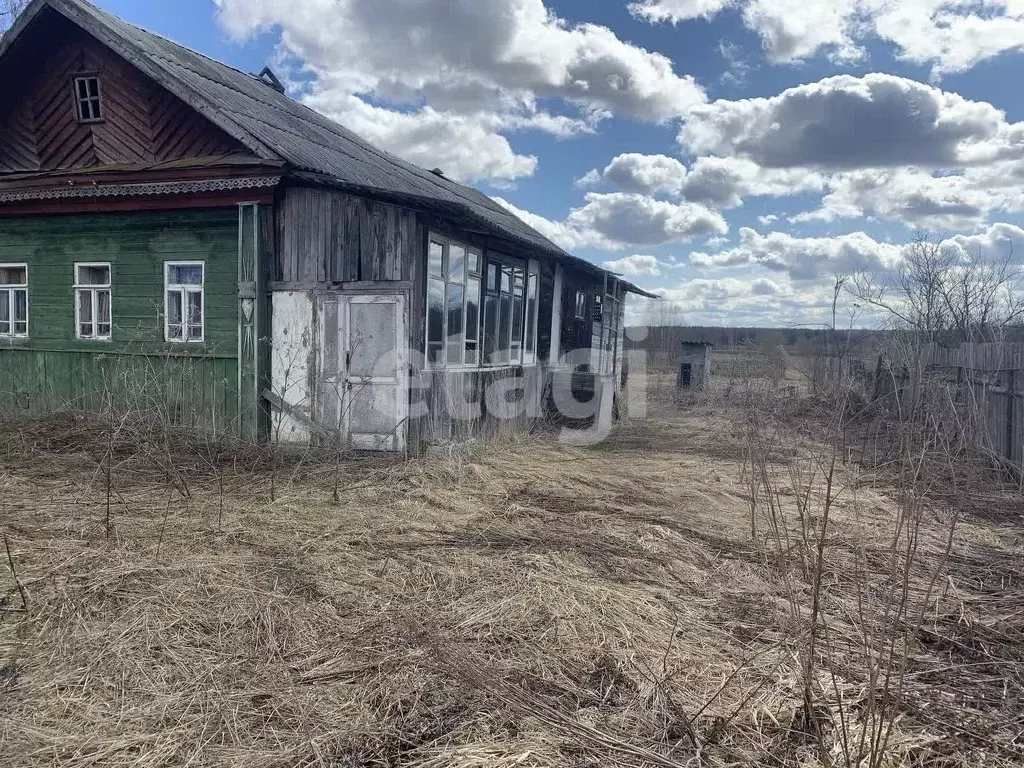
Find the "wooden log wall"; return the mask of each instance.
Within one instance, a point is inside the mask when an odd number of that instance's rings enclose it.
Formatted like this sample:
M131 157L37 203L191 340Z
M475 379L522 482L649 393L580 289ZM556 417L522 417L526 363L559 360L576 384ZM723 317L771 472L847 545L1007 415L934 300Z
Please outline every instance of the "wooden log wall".
M16 86L4 94L4 103L0 108L0 172L73 169L104 165L175 161L187 158L249 153L239 143L90 36L54 13L44 28L21 40L4 65L0 80ZM99 76L103 119L96 122L78 122L73 87L73 77L84 74Z

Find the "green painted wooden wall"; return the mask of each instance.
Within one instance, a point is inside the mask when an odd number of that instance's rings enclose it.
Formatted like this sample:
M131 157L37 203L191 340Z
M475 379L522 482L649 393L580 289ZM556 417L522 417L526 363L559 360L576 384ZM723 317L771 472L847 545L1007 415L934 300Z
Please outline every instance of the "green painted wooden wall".
M37 412L69 407L95 411L113 400L118 406L163 412L158 414L181 423L206 424L233 431L238 409L238 209L0 218L0 263L23 262L29 265L29 338L12 340L0 337L0 409ZM205 341L201 344L173 344L164 342L164 261L197 260L205 261ZM85 261L112 263L112 340L106 341L75 339L73 263Z

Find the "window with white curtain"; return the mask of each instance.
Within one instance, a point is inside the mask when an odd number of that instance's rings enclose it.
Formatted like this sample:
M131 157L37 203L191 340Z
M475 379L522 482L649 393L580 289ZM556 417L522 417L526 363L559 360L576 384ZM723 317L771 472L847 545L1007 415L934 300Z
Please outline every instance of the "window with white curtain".
M74 270L76 337L81 339L110 340L112 332L111 299L111 265L107 263L75 263Z
M201 261L183 261L179 262L165 262L165 339L170 342L202 342L204 338L205 314L204 292L205 264Z
M28 337L28 264L20 264L0 264L0 337Z

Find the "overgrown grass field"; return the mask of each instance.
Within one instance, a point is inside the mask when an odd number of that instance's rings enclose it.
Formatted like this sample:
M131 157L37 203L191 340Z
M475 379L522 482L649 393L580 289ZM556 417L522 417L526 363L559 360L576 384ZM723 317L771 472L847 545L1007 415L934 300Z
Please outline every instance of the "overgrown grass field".
M565 448L550 434L504 438L406 463L360 458L321 462L293 457L276 461L272 502L267 458L252 452L113 444L101 424L66 415L0 429L0 737L0 766L408 766L412 767L830 765L1012 766L1024 763L1024 532L1020 495L993 477L945 497L938 482L907 504L910 490L890 468L868 468L823 442L825 431L806 427L831 418L810 400L782 404L788 418L754 427L748 406L713 398L687 404L652 403L647 419L625 421L608 441L591 448Z

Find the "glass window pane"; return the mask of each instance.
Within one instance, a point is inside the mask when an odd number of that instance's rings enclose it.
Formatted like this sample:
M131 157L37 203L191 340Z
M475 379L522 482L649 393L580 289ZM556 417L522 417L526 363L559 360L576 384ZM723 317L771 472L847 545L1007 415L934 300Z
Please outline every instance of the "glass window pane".
M514 277L513 284L514 289L520 290L524 288L525 284L525 271L520 268L514 268L513 273Z
M203 293L195 291L189 291L187 295L188 317L187 315L188 331L188 338L193 339L201 339L203 334L202 319L202 311Z
M91 324L92 320L92 292L87 290L78 291L79 305L79 321L84 324Z
M111 304L109 291L98 291L98 313L97 322L108 324L111 322Z
M443 250L444 252L443 244L435 241L431 241L429 246L428 259L428 274L431 276L444 277Z
M23 285L27 284L27 268L24 266L0 266L0 285Z
M11 291L0 291L0 322L9 322L11 318L10 315L11 308L10 310Z
M464 246L450 242L449 247L449 252L447 276L450 281L461 283L465 281L466 250Z
M524 297L522 293L517 291L513 300L512 327L512 335L511 337L513 344L522 344L523 339L524 321Z
M498 300L496 296L490 295L485 295L484 300L484 342L483 359L484 363L493 362L497 346L498 314Z
M527 293L526 321L526 342L525 347L528 353L532 353L535 349L536 345L536 328L538 280L538 274L531 274L529 277Z
M182 339L182 334L183 309L182 302L182 293L179 291L168 291L167 298L168 338L173 339Z
M463 318L464 314L465 290L462 285L450 284L448 288L447 322L448 364L458 364L462 362L463 339Z
M487 281L486 285L488 291L497 291L499 288L499 265L493 262L488 264L487 269Z
M511 293L511 279L512 267L502 267L501 290L502 293Z
M496 353L496 358L498 362L507 362L510 347L511 319L511 310L512 298L510 294L503 293L500 298L500 303L498 327L498 339Z
M428 344L427 357L428 363L437 365L442 361L443 342L432 343Z
M187 285L202 285L203 281L203 265L172 265L169 267L168 284Z
M477 340L479 329L479 312L480 282L478 278L470 278L467 285L466 302L466 324L465 333L467 340Z
M13 318L16 323L23 323L27 321L27 291L23 290L15 290L13 293L13 301L14 307Z
M94 98L98 98L99 94L98 78L91 78L87 79L89 96Z
M109 266L79 266L77 269L77 281L79 285L110 285L110 270Z
M476 341L466 341L466 354L465 361L467 365L475 365L478 363L477 354L478 350Z
M480 253L474 251L470 251L468 256L467 265L467 271L471 274L479 274L480 272L482 257Z
M465 289L463 285L451 284L448 288L447 321L447 335L451 337L462 334L463 330L463 316L465 297Z
M431 278L428 282L428 295L427 299L428 311L428 342L439 343L444 340L444 317L445 285L442 280Z
M86 99L88 96L88 89L86 79L82 78L76 80L78 95L79 99Z

